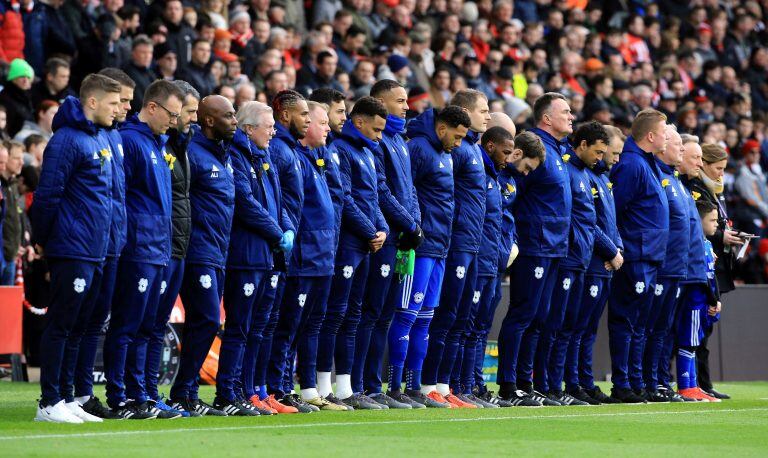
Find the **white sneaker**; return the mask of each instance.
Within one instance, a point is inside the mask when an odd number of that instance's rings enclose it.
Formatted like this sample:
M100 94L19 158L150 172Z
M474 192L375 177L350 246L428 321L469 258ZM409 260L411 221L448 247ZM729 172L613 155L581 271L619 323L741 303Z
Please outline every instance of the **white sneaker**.
M90 414L84 411L81 406L77 401L69 403L64 404L72 414L85 422L102 422L104 421L100 418Z
M42 407L38 406L37 413L34 420L42 422L68 423L77 424L84 423L84 421L73 414L65 405L63 400L54 405Z

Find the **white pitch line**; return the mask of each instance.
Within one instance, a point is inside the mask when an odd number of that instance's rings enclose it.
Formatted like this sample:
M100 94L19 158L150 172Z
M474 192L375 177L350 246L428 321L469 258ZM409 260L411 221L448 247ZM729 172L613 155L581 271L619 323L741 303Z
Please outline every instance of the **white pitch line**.
M49 439L106 437L117 436L130 436L148 434L157 434L226 431L251 430L288 429L346 426L367 426L434 423L469 422L495 421L502 420L538 420L580 418L662 415L697 414L708 413L768 411L768 408L752 408L748 409L726 409L704 410L640 412L608 413L559 415L525 416L509 416L470 418L460 418L417 420L406 420L342 422L312 423L273 425L263 425L220 427L167 429L99 432L64 434L27 435L11 436L0 436L0 441Z

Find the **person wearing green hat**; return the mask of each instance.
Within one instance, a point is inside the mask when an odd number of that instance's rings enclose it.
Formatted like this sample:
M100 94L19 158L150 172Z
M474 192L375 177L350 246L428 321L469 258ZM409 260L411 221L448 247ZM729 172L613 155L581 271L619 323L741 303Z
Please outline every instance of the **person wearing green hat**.
M0 104L7 108L7 132L12 138L21 129L25 121L35 121L34 116L34 110L31 100L30 91L34 77L34 70L25 60L18 58L12 61L9 67L7 79L8 83L0 93Z

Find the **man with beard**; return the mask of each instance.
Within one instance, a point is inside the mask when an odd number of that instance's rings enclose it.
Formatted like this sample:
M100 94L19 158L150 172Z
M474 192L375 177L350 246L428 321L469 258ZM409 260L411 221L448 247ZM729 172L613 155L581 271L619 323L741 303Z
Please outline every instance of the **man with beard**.
M188 148L188 159L190 163L190 198L192 214L192 226L181 292L186 314L184 326L180 368L171 391L171 407L183 411L195 411L202 415L224 416L228 414L199 400L197 378L220 324L220 305L223 293L225 264L234 209L235 193L233 171L228 149L237 127L237 121L234 108L227 99L217 95L205 97L200 103L198 117L201 130L195 132ZM245 400L237 399L229 405L248 407Z

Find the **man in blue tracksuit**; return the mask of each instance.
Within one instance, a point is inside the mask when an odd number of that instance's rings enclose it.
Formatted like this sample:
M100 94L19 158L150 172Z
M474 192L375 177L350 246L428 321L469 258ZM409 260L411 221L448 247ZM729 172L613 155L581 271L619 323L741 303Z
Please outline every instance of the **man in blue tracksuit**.
M664 346L664 342L670 331L675 314L680 282L686 278L691 234L689 225L688 194L675 168L681 164L684 150L681 137L672 126L668 124L667 129L668 140L665 151L657 154L656 158L661 174L661 182L668 201L669 211L669 233L664 264L658 273L653 302L646 325L643 365L643 379L647 400L653 402L679 401L670 390L659 390L658 367ZM634 390L641 391L637 386L632 386ZM632 384L638 382L630 380Z
M171 390L171 405L174 409L208 415L222 416L227 414L198 399L198 375L213 342L220 324L220 307L224 285L224 271L235 204L235 191L233 170L229 153L229 146L237 127L235 111L230 102L222 96L213 95L204 98L200 104L198 114L200 130L196 129L188 149L188 157L190 164L190 200L192 211L192 228L181 291L181 298L185 308L185 319L179 371ZM246 405L245 401L238 400L237 405Z
M444 398L435 391L435 399L423 395L419 387L422 366L428 343L428 330L431 319L438 304L450 239L454 203L452 163L450 151L459 146L466 135L471 124L469 117L460 107L451 106L439 111L429 110L413 120L408 127L408 152L410 156L413 181L416 187L425 240L417 249L413 276L406 276L400 303L396 309L388 337L390 362L388 374L390 391L395 395L400 391L404 365L408 370L406 395L420 404L435 407L450 407Z
M380 101L371 97L364 97L356 102L349 119L344 125L341 136L335 141L333 147L339 156L343 187L350 189L354 201L344 204L341 230L335 262L335 270L324 321L320 332L317 363L319 379L330 380L330 373L335 361L337 389L335 396L354 408L380 408L360 393L354 393L351 384L351 374L355 345L355 334L360 317L363 295L368 272L369 252L375 253L382 247L389 229L378 203L378 179L375 167L374 153L386 124L387 110ZM326 398L329 386L321 383L319 387L319 395Z
M295 116L307 112L307 127L296 144L296 153L302 175L304 202L294 248L289 258L285 292L281 303L277 326L274 333L266 381L269 394L280 399L281 403L302 413L310 413L316 409L337 410L317 394L316 365L318 346L318 337L331 284L335 251L336 223L336 212L327 181L328 170L325 159L318 155L330 129L326 109L319 105L311 109L302 98L295 107ZM287 368L294 364L286 358L296 350L298 361L297 371L303 396L293 395L284 384L284 375ZM289 114L276 112L275 116L279 119Z
M407 146L403 135L405 131L405 115L408 108L406 89L393 80L380 80L371 88L371 96L380 100L386 107L388 115L380 146L375 152L379 205L391 230L382 249L371 256L369 273L362 308L360 323L357 330L355 354L352 375L352 387L355 393L367 392L372 399L391 408L421 407L401 393L397 400L382 392L381 371L387 334L397 301L401 299L402 287L401 277L395 273L397 249L406 250L417 248L423 238L420 226L420 215Z
M569 171L572 200L572 221L568 256L561 262L549 314L537 350L534 378L536 390L548 394L549 399L564 405L581 405L594 404L598 402L586 397L583 401L563 392L562 385L566 356L570 342L576 330L584 282L584 274L592 257L593 249L607 262L618 265L623 261L617 245L598 226L594 200L599 196L599 190L591 187L588 169L595 166L603 157L607 150L608 135L602 125L595 121L581 125L574 135L575 148L570 157L563 156Z
M273 262L272 251L278 249L288 254L293 246L294 230L287 215L282 210L278 178L267 152L274 125L271 107L258 102L248 102L238 110L238 129L232 141L231 153L235 182L235 214L231 233L224 291L225 327L220 351L217 378L217 393L214 407L234 415L251 415L251 410L241 408L234 400L244 398L261 414L271 414L271 410L262 405L258 398L253 402L249 399L255 395L253 377L260 335L270 315L272 304L261 300L269 284ZM247 342L251 346L245 359ZM255 334L254 338L248 338L251 333Z
M123 418L139 419L167 415L163 413L149 412L144 384L147 344L154 325L163 269L170 259L171 243L171 185L169 164L165 160L166 131L175 125L183 104L183 94L175 85L166 81L159 81L147 87L141 112L128 119L119 129L123 142L126 188L127 240L120 258L109 328L105 339L104 358L108 405Z
M123 148L121 136L117 129L118 124L125 121L133 96L135 84L121 69L107 68L100 71L100 74L111 78L121 84L120 103L120 111L112 127L105 132L109 139L113 170L113 182L112 189L113 203L109 245L106 259L103 266L103 273L98 293L91 298L94 300L85 305L84 313L90 313L90 318L77 323L67 343L67 352L66 371L62 372L61 390L63 398L72 401L72 388L74 384L74 400L78 402L87 413L102 418L117 418L117 416L102 404L98 398L93 395L93 373L98 345L109 315L116 278L118 260L126 239L125 180L123 165Z
M621 161L611 169L610 177L613 187L618 227L623 242L625 263L613 277L609 308L608 325L612 364L613 398L625 403L635 403L644 402L644 398L634 393L630 386L630 368L635 376L642 378L642 353L630 355L632 334L644 332L644 322L639 319L647 316L647 311L652 305L657 272L665 258L669 223L669 209L665 192L661 184L660 171L653 155L664 150L666 145L666 116L655 110L649 109L639 112L632 124L632 134L625 143Z
M447 398L450 403L467 407L473 405L451 395L449 386L451 373L459 348L459 341L465 329L473 303L475 278L477 274L477 256L482 235L483 220L485 215L486 181L483 155L479 142L481 134L486 131L490 117L487 97L473 88L457 92L451 101L450 105L459 107L467 113L471 121L470 130L460 146L451 151L454 183L454 212L450 246L446 261L446 273L439 303L429 329L429 343L421 377L421 391L425 396L434 391Z
M189 83L176 79L174 83L184 93L183 106L175 129L168 130L168 140L166 144L166 157L171 173L171 222L172 228L171 257L168 264L165 268L160 286L160 294L154 326L148 344L145 373L145 381L147 393L155 409L164 410L170 409L158 392L159 373L168 321L178 297L184 273L186 254L188 250L191 228L191 207L189 194L190 180L190 167L187 152L193 133L192 123L196 123L200 97L199 93ZM197 412L182 412L186 416L198 416Z
M486 176L486 206L480 250L478 256L478 276L472 292L472 308L463 338L463 358L455 363L451 389L463 401L481 405L485 408L494 408L511 405L492 396L479 397L474 394L476 359L479 353L477 348L483 342L483 359L487 334L492 324L500 262L506 270L512 247L514 229L510 220L505 221L504 212L512 209L508 207L514 200L515 188L513 174L523 176L539 166L544 157L544 146L534 134L528 133L518 136L521 148L516 147L515 139L509 131L499 126L488 129L482 136L482 150Z
M40 180L30 212L30 219L34 228L33 239L37 251L48 259L51 279L51 299L48 306L48 321L41 337L41 364L40 383L42 392L35 419L39 421L82 423L79 404L73 402L67 407L60 395L59 385L66 344L69 334L79 320L81 307L96 294L101 275L101 266L107 254L113 202L112 191L113 180L109 141L102 128L111 126L120 111L120 83L100 75L90 75L82 82L79 100L73 97L67 98L54 119L54 135L46 147Z
M573 115L564 96L554 93L545 93L534 103L534 117L537 127L531 131L542 139L546 149L546 157L543 165L527 176L516 181L518 194L514 209L519 249L521 254L512 266L510 290L510 306L502 324L499 337L499 363L497 379L500 385L500 397L514 403L517 399L535 396L535 401L541 404L547 399L542 395L533 392L532 381L533 361L539 335L547 315L560 261L567 254L571 207L571 196L567 169L561 158L570 147L564 137L572 132Z
M607 263L594 249L586 272L580 308L566 358L565 371L565 381L567 393L577 399L589 402L589 399L602 403L617 402L604 393L595 385L592 373L592 354L600 319L609 296L611 273L615 268ZM591 188L596 189L595 204L597 224L619 249L623 247L616 223L615 208L611 184L608 177L608 171L616 163L623 148L624 141L620 131L612 126L605 126L610 138L604 159L588 170Z

